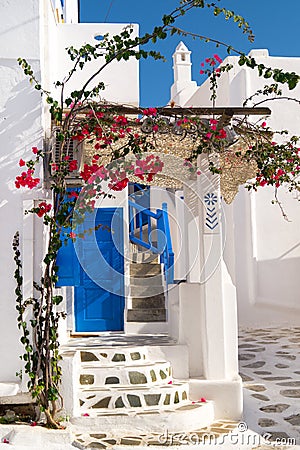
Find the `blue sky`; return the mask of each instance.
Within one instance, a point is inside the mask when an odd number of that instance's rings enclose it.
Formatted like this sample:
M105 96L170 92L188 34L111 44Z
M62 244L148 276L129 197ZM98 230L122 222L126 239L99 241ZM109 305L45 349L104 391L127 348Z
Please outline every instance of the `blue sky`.
M255 34L255 40L252 45L232 21L226 21L221 17L214 17L209 9L196 9L179 20L176 24L181 28L221 40L248 54L251 48L268 48L270 55L277 56L300 56L300 41L298 36L300 21L300 0L286 0L282 2L278 0L221 0L220 5L232 10L246 18ZM129 23L140 23L140 35L151 31L155 25L160 24L160 20L164 13L172 11L178 4L177 0L80 0L80 22L104 22L106 17L106 22ZM170 99L170 87L173 81L172 64L172 54L180 39L177 35L160 42L155 47L167 58L167 62L163 62L150 60L142 61L140 67L140 85L141 91L140 102L142 106L164 106ZM226 57L226 50L186 37L182 39L192 52L193 72L193 78L199 85L203 80L203 75L199 75L200 62L216 53L222 57Z

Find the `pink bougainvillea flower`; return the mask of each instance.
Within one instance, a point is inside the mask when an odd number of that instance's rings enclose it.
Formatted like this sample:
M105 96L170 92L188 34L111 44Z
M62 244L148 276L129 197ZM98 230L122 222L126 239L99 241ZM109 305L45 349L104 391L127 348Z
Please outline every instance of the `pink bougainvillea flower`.
M88 417L91 416L87 413L83 413L82 416L84 417Z
M154 125L152 128L154 132L157 132L159 128L158 125Z
M168 383L169 385L173 384L173 381L171 379Z
M207 401L203 396L200 400L201 403L206 403Z
M261 124L262 129L263 128L267 127L265 126L267 125L265 121Z
M224 61L217 55L219 54L215 54L213 55L215 59L218 63L222 63Z
M32 147L32 152L35 154L39 153L38 152L38 148L36 147Z
M201 62L200 66L203 67L205 66L204 62Z
M36 421L32 421L34 422L31 422L30 426L34 427L37 426L37 422Z
M75 239L77 235L76 233L72 232L71 231L69 235L71 239Z
M208 139L210 139L212 137L212 133L206 133L205 137Z
M204 70L203 72L202 68L199 72L201 75L204 74Z
M8 444L10 443L8 439L7 438L3 438L3 441L1 442Z
M22 159L19 160L19 165L20 167L25 166L26 162L25 164L25 161Z
M278 169L277 173L276 174L277 177L281 176L285 174L285 171L281 169Z

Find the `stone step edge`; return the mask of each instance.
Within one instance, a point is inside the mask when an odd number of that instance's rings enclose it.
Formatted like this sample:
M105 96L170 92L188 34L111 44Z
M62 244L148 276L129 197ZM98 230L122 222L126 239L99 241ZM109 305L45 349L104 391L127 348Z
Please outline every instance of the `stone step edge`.
M166 405L160 405L158 409L157 405L153 406L142 407L118 408L111 409L107 408L80 408L81 417L96 417L100 415L106 415L104 416L115 415L123 415L130 416L140 414L145 414L149 412L158 412L163 411L174 412L182 407L191 405L191 400L180 400L180 402L174 406Z
M122 392L141 391L147 392L150 391L164 389L168 386L171 390L173 387L175 391L177 387L183 387L186 385L188 391L189 388L189 381L180 381L176 380L175 382L163 384L147 386L148 385L127 385L123 386L119 385L105 385L108 386L112 386L107 388L101 387L95 387L87 385L80 385L82 386L77 388L79 393L88 392L90 393L95 392L108 393L111 391L116 392L114 391L122 390Z
M159 408L156 406L150 407L146 410L141 411L141 408L133 408L135 407L127 408L123 408L113 409L109 410L105 408L99 413L97 409L92 410L90 409L86 410L89 412L80 412L80 415L72 417L71 422L72 422L74 418L83 418L84 420L88 420L88 418L93 418L105 416L136 416L156 414L165 413L172 413L177 412L183 408L189 406L194 407L194 409L205 408L207 404L209 407L214 405L213 401L208 400L204 403L194 402L190 400L185 400L187 401L182 401L176 406L165 405L164 409Z
M106 369L121 368L119 369L128 368L133 369L135 366L136 368L143 367L151 367L155 365L159 365L169 363L170 365L170 362L165 360L156 361L146 360L141 360L140 364L136 364L136 360L134 365L128 364L116 363L108 365L102 363L102 361L80 362L80 366L86 369L87 368L101 368Z
M76 431L82 429L85 433L88 428L98 432L106 431L121 432L137 433L164 433L167 429L170 433L175 432L184 432L197 430L211 425L214 421L214 401L207 401L206 403L196 404L190 402L186 405L173 409L138 411L132 411L128 414L123 414L119 411L102 414L97 414L86 416L78 415L74 415L71 421L71 426L76 426Z
M145 384L129 384L123 385L125 384L108 384L104 385L108 387L108 389L104 388L103 387L103 385L98 386L94 384L93 385L83 384L79 384L78 387L78 391L82 392L84 389L89 387L91 388L95 388L90 392L109 392L114 388L116 390L118 389L123 392L128 392L132 390L138 391L136 390L139 388L143 388L146 392L147 390L160 389L164 388L169 385L168 381L167 380L165 384L161 381L157 381L159 382L153 382ZM109 389L109 387L113 388Z

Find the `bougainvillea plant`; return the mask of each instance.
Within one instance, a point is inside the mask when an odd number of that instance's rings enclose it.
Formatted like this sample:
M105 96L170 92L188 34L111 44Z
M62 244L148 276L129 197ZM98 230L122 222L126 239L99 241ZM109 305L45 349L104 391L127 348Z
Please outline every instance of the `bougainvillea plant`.
M22 356L25 372L28 377L28 388L45 414L47 426L56 428L60 426L55 416L62 400L59 393L61 374L58 335L58 324L60 319L65 317L65 312L58 312L56 308L64 299L55 292L58 269L56 262L58 252L64 239L76 239L84 236L77 235L74 225L74 217L77 223L83 222L85 214L92 211L96 200L103 195L112 195L126 187L132 175L143 181L151 182L154 176L163 170L163 163L158 156L150 153L156 149L147 138L148 134L163 133L170 128L179 136L190 134L195 136L197 146L185 163L189 165L200 154L220 153L230 149L226 128L221 119L213 117L208 121L185 115L173 117L168 123L157 108L149 108L140 111L140 117L133 119L119 112L117 108L99 101L99 94L105 87L103 81L91 88L92 83L112 61L147 58L164 59L156 50L145 50L143 46L175 34L181 36L189 33L175 27L176 20L192 9L209 7L215 15L223 14L226 19L233 19L252 43L253 34L247 22L240 16L231 11L204 0L182 0L174 11L163 16L161 25L155 27L153 31L141 37L132 37L133 31L129 25L117 36L105 35L102 41L94 46L87 44L78 49L70 46L68 54L74 66L63 81L57 81L55 94L44 90L27 60L20 58L19 63L35 89L41 92L55 125L55 138L59 145L52 160L44 149L32 148L32 158L28 160L20 159L19 164L22 172L15 178L16 189L33 189L40 186L42 182L36 174L36 169L42 162L49 174L49 200L41 199L27 213L34 214L42 220L47 232L47 239L40 280L34 282L34 296L24 300L22 293L22 269L18 232L15 236L13 247L15 254L16 269L15 273L18 320L24 352ZM296 138L287 144L274 144L263 126L259 131L245 122L235 124L237 132L244 133L249 142L248 150L239 156L247 160L255 159L259 170L253 188L267 184L277 185L287 181L291 187L297 186L296 177L299 172L299 155ZM297 74L267 68L239 51L239 63L258 70L259 75L287 84L291 89L300 81ZM76 71L81 70L89 62L104 55L105 61L101 63L98 70L78 89L65 96L65 87ZM229 66L215 67L221 61L217 54L206 60L208 67L200 69L210 76L213 102L216 95L217 81L223 72L230 70ZM92 146L92 155L85 160L76 157L83 142ZM228 53L235 51L231 46L204 36L197 35L198 39L226 46ZM68 181L76 173L77 186L68 190ZM85 185L85 202L78 201L78 192ZM218 173L222 169L211 163L211 172ZM28 307L32 312L30 318L26 319ZM104 185L108 186L109 193L104 189Z

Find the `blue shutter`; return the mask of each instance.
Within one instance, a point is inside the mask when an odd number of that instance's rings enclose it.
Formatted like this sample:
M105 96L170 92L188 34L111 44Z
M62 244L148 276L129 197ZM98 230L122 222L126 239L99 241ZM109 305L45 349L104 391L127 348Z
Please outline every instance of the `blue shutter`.
M57 287L68 286L78 286L80 283L80 267L76 255L74 245L71 239L67 239L67 242L62 241L62 245L58 252L56 263L58 267L58 280L56 284ZM64 229L64 232L69 233L72 229Z
M56 284L57 287L68 286L78 286L80 283L80 268L72 239L66 237L66 235L72 231L71 228L63 228L61 235L62 245L58 252L56 263L58 267L58 280ZM80 188L68 188L66 192L75 191L80 192Z

